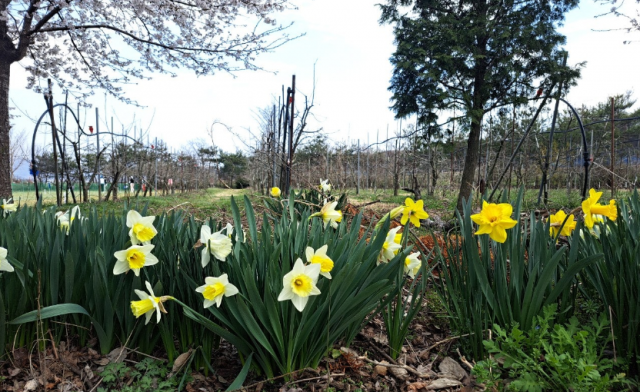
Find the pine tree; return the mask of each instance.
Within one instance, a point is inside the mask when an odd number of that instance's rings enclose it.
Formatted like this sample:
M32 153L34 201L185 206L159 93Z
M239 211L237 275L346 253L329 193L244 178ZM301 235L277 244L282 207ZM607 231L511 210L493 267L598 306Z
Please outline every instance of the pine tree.
M463 198L469 199L477 164L481 126L485 113L500 106L525 104L535 93L537 88L532 85L540 82L545 90L556 80L562 79L570 86L579 76L579 70L561 66L559 46L565 43L565 37L556 31L566 12L578 5L576 0L388 0L381 7L382 12L381 23L393 24L397 48L391 59L394 69L390 89L393 93L393 107L398 118L416 114L419 122L424 128L435 123L439 112L457 107L465 113L465 121L470 124L465 161L457 206L461 212Z

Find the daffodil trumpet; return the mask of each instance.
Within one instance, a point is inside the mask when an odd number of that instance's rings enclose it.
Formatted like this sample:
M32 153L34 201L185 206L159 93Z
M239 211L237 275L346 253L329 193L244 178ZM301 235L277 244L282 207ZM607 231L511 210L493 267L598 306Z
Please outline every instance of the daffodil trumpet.
M166 296L156 297L150 284L147 280L145 283L148 293L140 290L134 290L140 299L137 301L131 301L131 310L135 317L138 318L145 314L145 326L149 322L155 310L157 316L156 317L158 324L161 318L161 313L168 313L164 307L163 303L169 300L173 300L173 296Z
M589 189L589 197L583 201L581 205L584 215L585 226L590 229L593 229L594 224L603 220L602 217L606 217L613 221L617 220L617 209L615 200L611 199L608 205L604 205L597 203L602 195L602 192L598 192L593 189Z

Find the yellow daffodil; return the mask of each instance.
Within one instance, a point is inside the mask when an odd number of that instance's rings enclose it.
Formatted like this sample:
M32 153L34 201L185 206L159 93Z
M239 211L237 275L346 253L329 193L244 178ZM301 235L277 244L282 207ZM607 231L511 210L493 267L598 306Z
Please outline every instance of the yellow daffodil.
M57 221L60 228L66 231L67 235L69 234L70 228L73 222L77 219L81 222L83 219L80 212L79 206L74 206L72 209L65 212L60 212L56 213Z
M340 210L336 210L337 202L332 202L328 204L326 200L320 212L311 215L311 217L320 216L324 223L325 229L327 225L330 224L332 228L337 229L339 223L342 219L342 213Z
M279 198L281 196L281 192L280 188L276 187L274 187L270 189L270 195L275 198Z
M296 309L302 313L308 301L310 296L317 295L321 293L316 285L321 268L321 263L313 263L306 266L299 257L296 261L292 270L283 277L283 288L279 295L278 301L282 301L291 300Z
M555 238L556 236L557 238L559 231L561 236L570 236L573 231L576 227L576 222L573 214L569 215L569 216L560 232L560 228L564 222L567 217L566 213L562 210L558 210L557 213L549 216L550 228L550 235Z
M328 181L329 181L328 179L324 180L320 179L320 183L319 188L323 193L327 193L331 191L331 186Z
M145 284L149 293L139 290L134 290L140 299L137 301L131 301L131 309L135 317L138 318L143 315L146 315L145 326L150 320L155 310L157 313L157 322L158 324L161 318L161 313L167 313L163 305L167 300L173 299L173 297L168 296L156 297L149 282L145 282Z
M210 255L213 255L217 259L221 261L225 261L226 257L232 252L232 240L226 235L222 234L219 232L212 233L210 227L204 224L201 228L200 242L204 245L201 253L202 257L202 268L206 267L210 261Z
M220 307L223 297L227 297L235 295L239 292L236 286L230 283L229 283L227 274L223 274L219 277L205 277L205 285L196 288L196 292L202 293L204 300L204 308L208 308L214 304L218 307Z
M333 260L326 255L326 254L329 245L325 245L314 251L313 247L307 247L305 251L306 258L309 263L314 264L321 264L320 275L321 275L329 279L332 279L330 272L333 268L334 264Z
M590 229L592 229L595 223L603 221L602 217L604 216L614 221L617 219L617 209L615 200L611 199L609 205L602 205L598 203L598 201L602 195L602 192L598 192L593 189L589 189L589 198L582 202L582 207L584 214L584 221L586 226Z
M8 252L6 248L0 247L0 271L11 272L15 271L14 270L14 269L8 261L7 258L7 254Z
M17 210L17 205L14 204L16 203L12 203L12 197L8 200L2 199L2 204L0 205L0 209L1 209L3 213L3 218L7 215L12 212L16 212Z
M494 203L488 203L483 200L483 206L481 212L477 214L471 215L472 221L479 225L479 230L474 234L478 235L483 234L489 234L490 238L497 242L502 243L506 242L507 236L506 229L513 228L518 222L510 218L513 210L511 205L507 203L496 204Z
M405 258L404 273L408 275L413 279L418 272L421 266L421 262L419 258L420 252L416 252L409 255Z
M404 225L409 221L416 227L420 227L420 220L429 218L429 215L424 211L423 204L423 200L419 200L415 202L410 198L406 198L405 202L405 206L403 209L403 214L401 220L401 224Z
M157 231L153 224L156 216L150 216L142 217L136 210L130 210L127 215L126 224L130 229L129 234L132 245L145 244L149 244L152 239L157 235Z
M391 260L398 252L401 247L401 245L395 241L396 236L398 231L403 227L399 226L390 230L387 235L385 241L379 254L377 264L385 263Z
M117 260L113 270L113 275L118 275L132 270L136 276L139 276L140 271L143 267L150 266L157 264L159 261L151 252L155 245L133 245L127 249L115 252L114 255Z

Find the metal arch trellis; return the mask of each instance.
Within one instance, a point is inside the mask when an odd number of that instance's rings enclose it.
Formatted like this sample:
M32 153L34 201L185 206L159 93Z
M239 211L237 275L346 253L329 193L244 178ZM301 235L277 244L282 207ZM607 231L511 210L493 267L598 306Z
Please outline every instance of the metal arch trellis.
M583 156L585 172L583 186L581 196L583 200L586 198L588 183L590 161L591 161L590 157L589 146L587 142L586 133L582 120L575 108L563 98L556 98L566 104L575 116L578 122L578 127L581 131L583 146ZM500 176L489 197L488 200L492 199L500 184L507 170L512 163L519 151L522 144L526 138L538 115L547 102L547 100L550 96L554 86L551 87L550 93L545 96L544 99L526 130L522 138L516 147L507 165Z
M77 116L73 109L65 103L56 104L52 106L50 106L46 98L48 108L39 118L35 126L32 138L31 161L31 167L34 180L36 196L36 200L40 200L40 196L39 191L37 175L37 163L35 157L35 140L40 124L46 115L53 115L53 110L57 107L63 107L65 111L65 118L67 111L71 113L77 125L77 129L84 135L88 137L94 136L98 137L100 133L127 138L132 140L134 143L138 143L137 139L131 137L126 134L119 134L111 132L99 132L97 129L95 134L91 133L86 133L81 125ZM60 150L64 167L66 164L64 154L58 135L58 132L73 145L78 144L66 135L66 129L58 129L55 124L51 124L54 132L55 132L54 139ZM62 170L67 170L65 166Z

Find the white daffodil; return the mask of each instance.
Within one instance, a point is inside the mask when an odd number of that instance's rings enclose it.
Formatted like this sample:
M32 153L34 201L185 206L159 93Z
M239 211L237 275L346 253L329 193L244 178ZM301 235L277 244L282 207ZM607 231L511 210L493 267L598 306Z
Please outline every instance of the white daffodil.
M416 252L409 255L405 258L404 269L404 273L408 275L413 279L418 272L421 266L421 262L419 258L419 252Z
M326 254L329 245L325 245L314 251L313 247L307 247L305 253L307 261L312 264L320 264L321 268L319 274L329 279L332 279L330 272L333 268L334 264L333 260L326 255Z
M79 207L80 206L74 206L73 208L65 212L57 212L56 215L58 224L61 229L65 230L68 235L69 233L70 227L77 218L79 222L83 220Z
M7 254L8 252L6 248L0 247L0 271L11 272L15 271L14 270L13 266L8 262L7 258Z
M277 300L282 301L291 300L298 311L302 312L306 305L310 296L315 295L319 295L321 292L316 286L321 267L318 263L305 266L299 257L295 263L293 269L283 277L283 288Z
M392 259L401 247L399 243L395 242L396 234L403 227L399 226L390 230L387 235L384 243L379 255L377 264L385 263Z
M327 193L331 191L331 186L328 181L330 180L328 179L324 180L320 179L320 183L319 187L323 193Z
M135 317L138 318L143 315L146 315L145 326L150 320L155 310L157 313L157 322L158 324L161 318L161 313L167 313L163 305L166 301L173 298L169 296L156 297L149 282L146 281L145 284L149 293L139 290L134 290L141 300L136 301L131 301L131 309Z
M226 257L232 252L232 240L226 235L222 234L219 232L212 233L210 227L204 224L201 228L201 234L200 241L204 246L204 247L201 253L202 257L202 268L206 267L210 261L210 255L213 255L217 259L221 261L225 261Z
M231 223L227 223L227 225L223 229L218 232L219 233L225 232L228 238L232 239L233 230L234 232L234 227ZM243 234L243 242L246 242L246 232L243 228L242 230ZM235 239L237 243L239 241L239 237L237 231L236 233Z
M16 212L17 210L17 205L14 203L12 203L12 197L8 200L2 199L2 204L0 205L0 209L2 209L3 215L4 218L7 215L12 212Z
M219 277L205 277L205 285L196 288L196 292L202 293L204 300L204 308L207 308L211 306L215 303L217 307L220 307L223 297L227 297L235 295L239 292L236 286L230 283L229 283L227 274L223 274Z
M133 245L127 249L115 252L114 255L117 260L113 270L113 275L118 275L132 270L136 276L139 276L141 268L157 264L159 261L151 252L155 245Z
M342 213L340 210L336 210L337 202L332 202L328 204L326 200L320 212L311 215L310 217L320 216L323 220L325 229L328 224L331 224L331 228L337 229L339 223L342 219Z
M156 216L150 216L142 217L136 210L130 210L127 215L126 225L130 228L129 235L133 245L144 244L149 244L151 240L156 236L157 231L153 224Z

